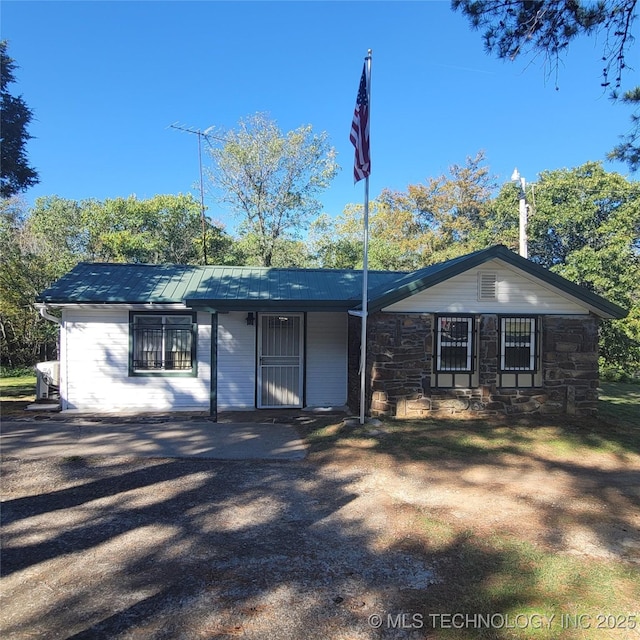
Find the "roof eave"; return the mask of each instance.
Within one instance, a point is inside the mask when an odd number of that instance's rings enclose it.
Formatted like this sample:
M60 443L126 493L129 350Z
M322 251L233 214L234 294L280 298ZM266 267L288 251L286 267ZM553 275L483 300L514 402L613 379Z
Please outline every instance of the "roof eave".
M419 278L393 291L369 301L368 310L373 312L389 306L419 292L432 287L473 268L481 265L493 259L499 259L549 284L564 293L582 302L601 317L607 319L620 319L629 315L627 310L586 289L513 252L503 245L497 245L483 251L480 251L441 269L437 273Z
M503 252L497 257L514 266L523 270L576 299L584 303L604 319L622 319L628 315L628 310L577 284L505 248Z
M494 246L484 251L473 254L465 259L456 261L455 263L444 267L437 273L418 278L389 293L369 301L369 311L378 311L384 307L389 306L419 292L443 282L469 269L484 263L496 257L500 246ZM511 253L508 249L504 248L507 252ZM358 308L362 308L360 304Z
M185 305L196 310L204 310L212 312L226 312L235 311L272 312L278 311L287 312L304 312L313 311L320 312L341 311L346 312L353 307L353 301L347 300L254 300L247 299L235 300L185 299Z

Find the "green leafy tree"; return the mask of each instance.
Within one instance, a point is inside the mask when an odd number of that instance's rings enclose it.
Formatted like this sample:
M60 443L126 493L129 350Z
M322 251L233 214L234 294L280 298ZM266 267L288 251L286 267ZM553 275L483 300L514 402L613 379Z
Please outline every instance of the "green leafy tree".
M501 59L514 60L522 56L536 57L542 55L546 58L548 72L557 75L562 57L576 38L583 36L596 38L600 48L603 67L601 86L609 90L612 98L632 107L632 131L622 137L623 141L608 154L609 158L627 162L632 171L636 171L640 165L640 86L620 94L624 72L628 68L627 55L633 40L632 27L637 16L637 0L602 0L595 2L580 0L452 0L452 8L463 13L469 20L473 29L482 29L486 50Z
M543 172L533 188L528 228L530 258L548 268L630 310L627 319L603 322L601 336L601 354L606 365L620 367L628 371L640 368L640 183L630 181L616 172L606 172L600 163L591 162L577 168Z
M309 251L309 246L307 242L288 238L282 238L275 244L270 266L280 268L301 268L314 266L313 259ZM233 247L234 265L243 265L264 266L260 240L256 234L248 233L236 240Z
M425 183L410 185L405 192L385 189L370 205L369 220L369 266L377 269L410 270L458 256L499 242L513 244L514 228L517 234L517 202L514 212L509 211L506 202L494 207L493 194L496 188L496 182L488 167L483 151L472 157L468 157L464 165L452 164L448 174L428 179ZM334 267L341 266L353 267L362 265L362 239L363 209L361 205L349 205L334 222L323 218L313 232L314 250L321 265Z
M39 316L33 307L36 294L50 284L52 276L55 272L47 260L40 252L40 244L29 231L26 224L27 213L25 203L15 198L0 199L0 363L9 368L29 366L40 360L55 358L57 328Z
M240 236L254 236L262 266L272 266L279 242L299 239L301 232L321 212L321 204L317 198L318 194L329 185L338 170L334 149L329 146L326 133L314 134L311 126L303 126L286 134L280 131L276 123L264 114L258 114L240 121L237 129L225 133L220 146L208 149L215 165L208 173L212 185L220 191L222 199L241 220L239 227Z
M207 220L205 234L207 249L206 253L207 259L205 263L219 265L240 265L245 264L243 254L238 246L238 242L227 233L222 225ZM204 264L204 256L202 252L202 248L201 237L195 242L198 256L197 260L198 264Z
M483 152L479 152L473 157L468 157L463 165L454 164L449 168L449 172L436 178L430 178L424 183L409 185L406 192L383 191L379 199L389 211L391 219L395 217L403 221L398 229L406 244L411 244L412 262L419 266L442 261L500 242L504 242L503 233L512 223L511 217L503 215L503 209L493 207L493 196L497 183L488 166Z
M47 253L57 269L57 277L81 260L127 262L197 264L203 261L201 214L200 205L192 195L158 195L141 201L135 197L107 199L103 201L87 200L79 202L52 196L37 199L34 207L24 219L33 242L38 243L38 253ZM227 264L231 258L233 241L222 227L207 220L207 254L220 264Z
M192 195L158 195L141 201L135 197L107 199L103 201L87 200L80 202L68 200L53 196L38 199L25 221L34 240L40 244L39 252L50 252L51 260L62 264L62 273L81 260L162 263L200 264L203 260L201 213L200 205ZM233 240L221 227L207 220L206 234L207 254L214 262L225 264L229 262Z
M0 353L3 362L13 367L33 365L37 360L53 357L56 345L56 327L41 318L33 306L35 296L79 262L83 260L199 264L203 259L200 205L191 195L159 195L146 200L139 200L134 197L110 199L103 202L92 200L78 202L53 196L37 199L34 207L29 211L22 202L14 198L1 200L0 237L1 268L0 273ZM236 263L241 254L221 227L208 222L207 235L207 255L220 264Z
M449 174L430 179L424 184L410 185L407 192L409 197L415 204L417 216L423 227L430 252L429 261L436 262L454 257L484 247L486 241L480 237L480 231L485 225L489 211L488 207L496 186L495 178L491 173L483 151L479 151L474 157L468 156L464 165L453 164L449 168Z
M390 206L391 193L385 190L379 197L369 203L369 220L368 267L372 269L403 270L412 270L422 265L421 237L420 228L412 211ZM335 268L363 268L363 235L364 213L363 205L351 205L347 206L343 212L333 223L333 229L325 231L325 241L319 241L323 258L323 265ZM336 239L330 244L326 243L329 236ZM318 230L313 231L318 235Z
M577 168L541 172L539 179L533 186L533 196L529 200L532 207L528 224L529 246L532 259L549 268L559 264L566 265L575 254L581 251L618 252L625 247L622 258L626 259L640 250L638 235L640 229L639 208L640 184L629 180L617 173L605 171L601 163L589 162Z
M193 263L197 261L197 243L200 236L200 208L193 196L170 196L160 195L147 200L139 200L135 197L108 199L102 202L90 201L83 203L85 223L89 233L88 251L92 259L102 261L157 263L164 262Z
M47 273L51 280L58 278L80 261L89 260L89 231L86 224L87 215L82 203L56 196L36 198L34 205L24 220L24 230L30 239L32 253L40 256L47 265Z
M36 170L29 166L25 147L28 140L32 137L28 132L28 127L34 115L21 96L12 96L7 87L15 81L14 71L17 67L14 60L7 54L8 44L4 39L0 44L0 99L1 103L0 116L0 195L4 198L8 198L21 192L38 183L39 179Z
M317 266L324 268L345 269L354 269L358 264L362 265L362 232L359 239L350 234L347 235L340 230L341 216L336 220L324 213L311 224L308 236L309 249Z

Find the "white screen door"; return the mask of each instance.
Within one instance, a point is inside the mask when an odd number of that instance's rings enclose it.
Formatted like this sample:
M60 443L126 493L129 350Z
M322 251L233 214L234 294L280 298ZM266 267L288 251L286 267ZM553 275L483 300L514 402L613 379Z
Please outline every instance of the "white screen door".
M303 343L303 326L301 314L260 314L258 348L258 408L273 408L284 407L297 408L302 407Z

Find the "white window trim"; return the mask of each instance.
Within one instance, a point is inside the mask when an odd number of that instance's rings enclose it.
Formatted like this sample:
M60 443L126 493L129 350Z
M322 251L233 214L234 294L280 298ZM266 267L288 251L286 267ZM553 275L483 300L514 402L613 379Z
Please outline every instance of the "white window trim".
M536 372L536 336L538 325L537 318L529 316L504 316L500 318L500 367L501 371L510 372ZM516 342L507 342L506 337L506 321L515 319L518 320L530 320L530 331L527 339ZM514 346L529 347L529 367L506 367L506 348Z
M436 316L437 325L436 329L437 335L436 362L436 369L440 372L460 372L469 373L473 371L472 367L473 347L473 331L475 319L471 316L445 315L447 316ZM442 321L447 319L455 321L457 319L467 321L467 336L465 341L451 341L443 340L443 332L441 331ZM442 363L442 346L446 347L449 346L466 347L466 356L465 361L466 367L449 367L443 368Z

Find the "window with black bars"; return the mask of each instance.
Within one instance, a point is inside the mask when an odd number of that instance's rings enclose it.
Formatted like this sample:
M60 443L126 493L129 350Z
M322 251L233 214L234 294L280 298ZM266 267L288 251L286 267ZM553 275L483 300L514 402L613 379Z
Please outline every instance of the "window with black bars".
M192 315L163 315L141 314L133 316L133 370L138 372L155 371L169 371L184 372L193 370L193 348L194 344L193 335L194 327Z
M531 372L537 370L536 344L537 328L536 317L524 317L510 316L500 318L500 334L501 338L500 357L500 367L501 371L518 372Z
M473 329L474 321L472 316L437 316L436 358L436 370L443 372L471 372L473 368Z

